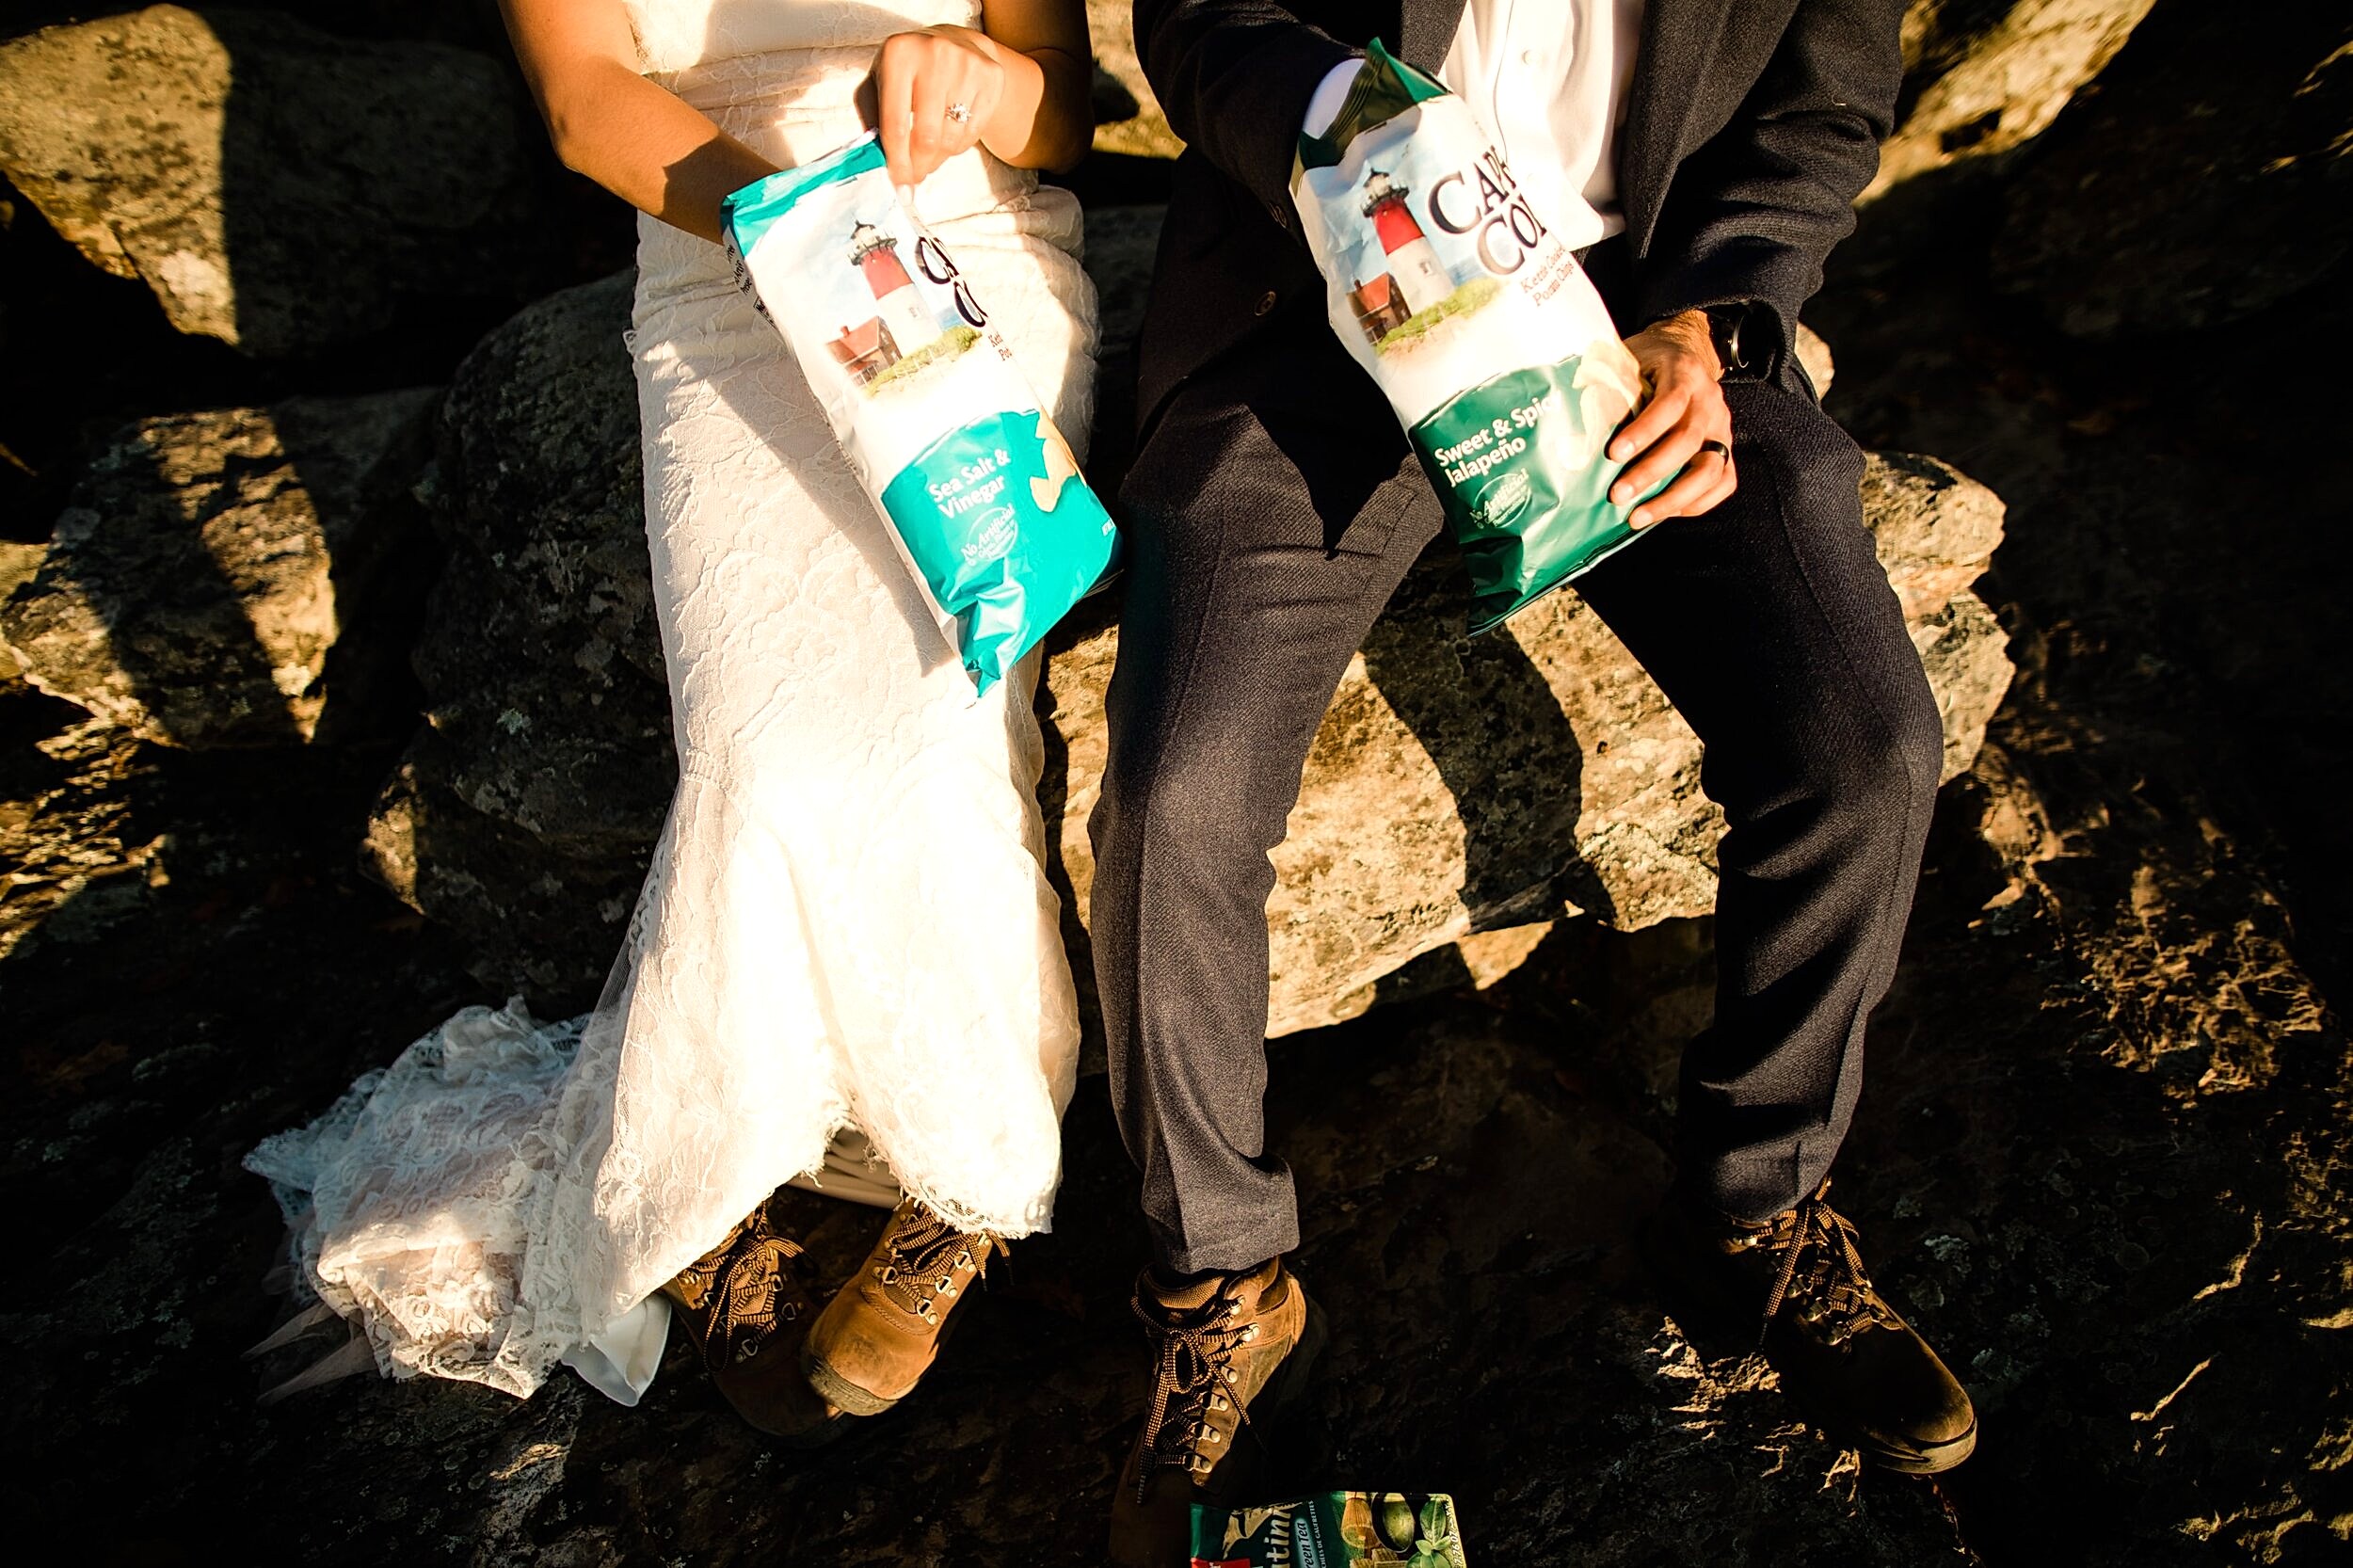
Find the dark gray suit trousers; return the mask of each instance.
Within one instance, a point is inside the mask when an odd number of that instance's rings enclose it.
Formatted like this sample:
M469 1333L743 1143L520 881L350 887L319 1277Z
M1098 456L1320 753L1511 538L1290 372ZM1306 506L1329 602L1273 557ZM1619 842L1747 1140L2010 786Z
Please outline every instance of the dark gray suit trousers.
M1442 520L1435 499L1379 391L1342 353L1311 296L1182 383L1158 416L1123 487L1129 552L1118 664L1109 693L1110 760L1090 828L1096 858L1091 921L1114 1109L1143 1178L1143 1206L1160 1263L1178 1272L1245 1269L1298 1244L1291 1174L1265 1146L1263 1114L1272 865L1317 727L1352 655ZM1727 815L1717 914L1718 997L1714 1025L1686 1050L1681 1076L1678 1181L1691 1195L1739 1218L1764 1218L1792 1205L1826 1174L1857 1103L1865 1021L1891 982L1943 760L1940 715L1860 514L1860 451L1792 377L1787 384L1728 384L1739 481L1736 496L1702 518L1670 520L1580 579L1579 591L1649 671L1705 744L1703 786Z

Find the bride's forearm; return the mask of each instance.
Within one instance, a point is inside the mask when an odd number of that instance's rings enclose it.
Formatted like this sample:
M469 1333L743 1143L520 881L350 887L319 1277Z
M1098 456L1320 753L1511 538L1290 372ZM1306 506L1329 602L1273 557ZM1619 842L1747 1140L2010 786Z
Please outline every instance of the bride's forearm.
M709 118L625 66L579 67L541 98L556 153L564 163L638 208L687 232L716 242L720 236L720 205L726 195L776 170L775 164L719 129Z
M1093 127L1091 104L1092 62L1053 45L1023 51L992 39L988 40L1005 73L1005 93L981 133L982 143L1001 161L1020 168L1064 169L1076 163L1091 145Z
M520 64L562 162L631 203L682 230L715 241L720 235L720 202L728 193L774 170L774 165L720 130L711 120L638 72L635 39L622 0L501 0Z

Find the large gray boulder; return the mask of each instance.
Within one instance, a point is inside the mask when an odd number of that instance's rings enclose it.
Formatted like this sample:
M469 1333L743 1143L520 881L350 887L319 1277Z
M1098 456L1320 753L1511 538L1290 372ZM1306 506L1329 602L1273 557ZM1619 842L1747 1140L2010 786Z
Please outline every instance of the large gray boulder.
M507 72L489 56L441 45L335 38L270 12L158 8L48 29L0 45L0 171L58 232L106 271L146 281L179 331L215 336L260 357L307 355L390 326L404 297L525 298L545 283L552 231L538 128Z
M428 543L410 492L424 461L435 388L345 398L297 398L264 408L228 408L144 420L119 431L80 478L38 564L0 602L0 646L29 683L149 739L189 748L300 744L316 737L330 692L362 688L386 661L348 632L370 615Z
M1494 635L1469 637L1462 573L1443 545L1419 562L1344 676L1310 753L1287 840L1273 856L1279 878L1268 910L1273 944L1270 1034L1315 1027L1361 1012L1407 962L1471 936L1578 911L1625 931L1712 909L1721 815L1699 790L1700 742L1611 632L1573 591L1540 600ZM2002 508L1991 492L1931 458L1874 455L1864 485L1868 513L1945 718L1947 778L1967 769L2011 674L2003 634L1988 608L1965 590L2000 539ZM1059 818L1061 863L1082 911L1094 867L1085 829L1106 758L1102 698L1116 654L1116 629L1105 627L1059 650L1048 664L1047 698L1068 766L1044 787L1049 821Z
M592 995L608 964L674 779L663 672L648 613L633 403L620 334L628 316L628 279L619 277L552 296L495 332L458 373L442 417L440 506L453 552L417 661L432 713L376 814L367 856L385 883L472 943L482 976L563 1006ZM1272 1033L1313 1027L1360 1008L1382 977L1471 933L1548 920L1570 906L1627 929L1711 907L1718 815L1699 791L1700 744L1619 643L1572 592L1552 596L1494 636L1467 638L1460 574L1442 550L1419 565L1342 681L1310 758L1269 917L1274 946ZM1865 499L1946 716L1948 776L1966 766L2010 674L2000 629L1966 588L2000 537L2001 505L1988 491L1933 459L1873 458ZM1054 760L1042 791L1082 985L1088 971L1081 926L1093 868L1084 830L1104 764L1103 695L1116 653L1115 627L1080 623L1056 641L1039 701Z

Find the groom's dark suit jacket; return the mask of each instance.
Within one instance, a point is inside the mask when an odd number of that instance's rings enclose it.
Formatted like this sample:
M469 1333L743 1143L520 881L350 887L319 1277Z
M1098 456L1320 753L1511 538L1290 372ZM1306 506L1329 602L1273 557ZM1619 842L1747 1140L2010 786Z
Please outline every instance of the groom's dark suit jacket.
M1889 131L1901 67L1897 44L1903 0L1647 0L1618 150L1617 189L1626 226L1608 291L1625 331L1689 307L1743 306L1740 375L1795 386L1794 336L1800 307L1820 286L1823 257L1852 227L1851 201L1875 171L1879 142ZM1241 342L1301 293L1321 294L1287 188L1300 130L1312 91L1331 68L1376 35L1412 62L1435 72L1458 24L1465 0L1137 0L1134 29L1144 70L1187 151L1179 160L1141 348L1140 424L1148 431L1164 400L1188 376Z

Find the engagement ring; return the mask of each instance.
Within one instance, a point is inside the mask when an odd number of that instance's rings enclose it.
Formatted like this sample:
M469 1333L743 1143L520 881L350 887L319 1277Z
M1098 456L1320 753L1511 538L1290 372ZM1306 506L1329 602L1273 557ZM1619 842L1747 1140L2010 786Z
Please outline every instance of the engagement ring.
M949 104L946 109L946 115L949 120L960 123L968 122L972 118L972 111L969 105L961 102Z

